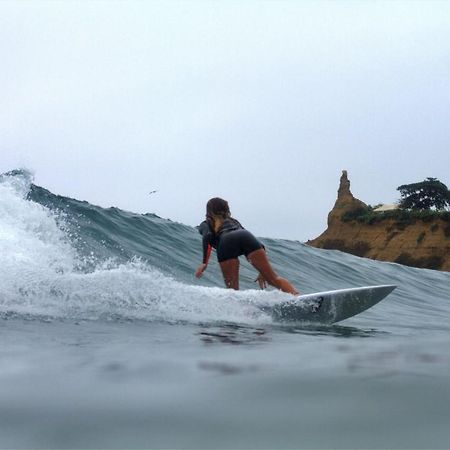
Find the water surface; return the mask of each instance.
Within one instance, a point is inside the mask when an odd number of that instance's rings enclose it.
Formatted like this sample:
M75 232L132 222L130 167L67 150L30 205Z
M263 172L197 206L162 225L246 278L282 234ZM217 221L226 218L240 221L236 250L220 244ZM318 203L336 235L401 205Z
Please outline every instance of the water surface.
M450 274L357 258L340 252L313 249L299 242L263 238L275 267L304 293L366 285L395 284L399 287L384 301L360 315L334 325L278 324L257 308L255 304L280 302L287 294L255 290L253 269L242 260L241 292L224 290L216 262L212 262L201 282L192 276L201 255L200 235L193 228L151 215L139 215L113 208L106 209L57 195L32 184L28 173L18 172L0 177L0 333L0 447L7 448L257 448L449 448L450 361Z

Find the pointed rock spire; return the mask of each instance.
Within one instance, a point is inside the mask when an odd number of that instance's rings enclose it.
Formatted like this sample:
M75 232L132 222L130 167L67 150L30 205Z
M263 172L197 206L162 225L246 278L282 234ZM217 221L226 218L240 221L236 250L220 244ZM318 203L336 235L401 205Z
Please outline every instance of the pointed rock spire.
M348 211L353 211L359 209L366 209L367 205L360 200L354 197L350 190L350 182L348 178L347 171L343 169L340 181L337 199L333 208L330 212L328 216L328 227L334 222L340 222L343 214Z

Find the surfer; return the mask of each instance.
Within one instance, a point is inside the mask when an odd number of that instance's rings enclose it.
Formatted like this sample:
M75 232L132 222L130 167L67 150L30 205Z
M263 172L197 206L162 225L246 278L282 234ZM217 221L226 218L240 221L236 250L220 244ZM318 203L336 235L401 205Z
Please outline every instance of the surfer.
M273 269L269 261L263 244L259 241L235 219L231 217L228 202L220 198L212 198L206 204L206 220L199 225L198 229L203 238L203 260L194 274L197 278L201 277L207 266L210 255L213 247L217 250L217 257L224 279L227 288L239 290L239 256L245 255L248 261L258 270L259 274L256 280L262 289L266 288L267 283L285 292L297 295L299 294L289 281L279 276Z

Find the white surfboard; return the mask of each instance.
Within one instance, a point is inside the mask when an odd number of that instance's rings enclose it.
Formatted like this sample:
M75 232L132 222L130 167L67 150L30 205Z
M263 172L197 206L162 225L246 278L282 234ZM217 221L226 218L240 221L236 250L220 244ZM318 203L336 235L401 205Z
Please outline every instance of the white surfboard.
M371 286L336 290L303 295L294 298L275 305L267 306L259 306L263 311L270 314L275 322L315 322L327 324L338 322L356 315L366 310L382 300L397 287L393 285L382 285L380 286Z

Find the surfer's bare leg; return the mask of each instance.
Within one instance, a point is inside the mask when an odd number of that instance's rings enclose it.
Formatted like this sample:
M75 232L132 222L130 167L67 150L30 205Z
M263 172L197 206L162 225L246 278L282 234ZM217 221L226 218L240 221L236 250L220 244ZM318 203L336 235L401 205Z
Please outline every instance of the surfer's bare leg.
M219 263L222 272L226 287L232 289L239 290L239 258L234 258Z
M247 258L251 264L255 267L269 284L285 292L295 295L299 294L289 281L279 276L273 269L267 257L266 253L264 249L258 249L249 254Z

